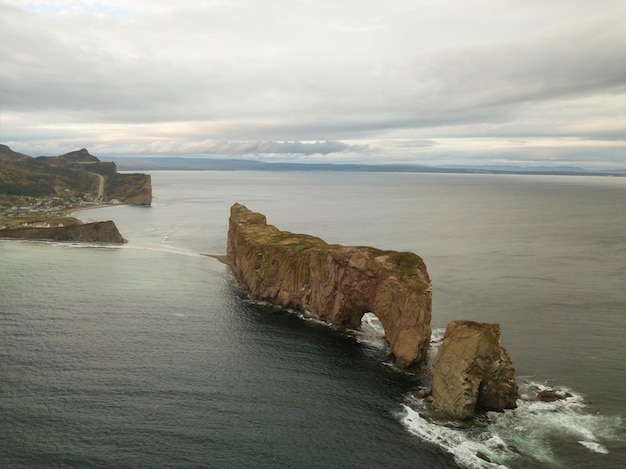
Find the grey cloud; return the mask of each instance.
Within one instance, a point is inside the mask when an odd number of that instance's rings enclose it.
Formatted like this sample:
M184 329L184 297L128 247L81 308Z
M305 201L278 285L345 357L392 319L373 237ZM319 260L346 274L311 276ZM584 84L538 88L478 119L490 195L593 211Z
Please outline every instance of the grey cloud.
M303 121L317 118L312 128L337 127L342 130L381 130L397 126L437 126L451 121L506 115L504 107L533 100L541 101L598 90L614 90L623 84L626 77L626 66L620 55L626 48L626 40L620 28L626 16L623 9L618 15L581 26L568 27L526 40L482 46L472 45L414 57L412 64L391 63L377 75L371 75L367 62L340 63L334 68L325 63L308 64L297 58L289 63L274 60L269 62L244 56L245 61L211 57L211 52L203 65L195 59L189 62L173 57L168 61L147 49L145 44L129 45L131 52L125 56L108 51L86 27L76 30L78 42L68 47L67 34L48 34L22 26L22 21L1 24L10 37L0 53L6 65L1 73L6 92L2 99L7 107L25 110L66 109L89 118L128 122L149 122L186 119L237 119L247 116L256 119L292 120L292 115ZM133 34L128 28L115 23L121 34ZM59 29L68 26L59 20ZM91 26L98 29L98 20Z
M546 6L546 2L492 2L496 12L506 15L490 24L498 34L479 29L488 1L452 2L453 9L412 2L312 2L277 2L278 7L258 10L253 2L211 2L211 8L198 7L196 2L167 3L166 14L151 10L153 2L130 2L127 17L40 17L0 3L0 102L3 114L19 116L17 121L2 120L3 134L16 139L29 133L11 122L31 122L36 126L59 128L44 130L46 136L76 131L70 127L90 123L117 126L108 139L126 124L138 124L117 139L126 145L135 137L138 148L179 148L189 152L208 151L229 154L330 154L373 151L371 147L338 143L353 139L391 141L392 137L415 141L433 138L535 136L573 137L620 140L615 109L606 103L624 96L626 35L622 34L626 11L615 2L560 2L558 6ZM603 98L575 105L568 104L589 96ZM79 138L98 140L101 136L86 131ZM144 130L157 123L159 130ZM393 149L412 147L388 144ZM429 146L414 146L426 152ZM504 31L510 23L514 32ZM512 18L523 7L520 17Z
M292 141L205 141L187 145L186 148L190 152L233 156L240 155L278 155L282 154L295 155L326 155L334 153L357 152L365 152L369 149L368 145L347 144L339 141L316 141L312 142ZM175 152L177 148L174 146L171 150ZM161 151L165 150L162 146Z

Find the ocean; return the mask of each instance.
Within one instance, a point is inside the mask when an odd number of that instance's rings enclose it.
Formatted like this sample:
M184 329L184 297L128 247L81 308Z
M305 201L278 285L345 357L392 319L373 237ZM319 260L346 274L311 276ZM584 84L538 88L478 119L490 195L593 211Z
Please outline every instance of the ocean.
M154 202L152 207L117 206L78 212L84 221L114 220L128 242L124 247L0 241L0 467L15 468L581 468L626 468L626 177L312 172L196 172L154 171L152 175ZM229 208L236 201L264 214L277 228L319 236L328 242L416 252L425 260L433 285L433 354L448 321L456 318L501 323L501 341L511 354L522 393L517 410L488 414L469 427L430 419L427 405L412 395L423 383L420 377L399 372L385 364L386 345L377 318L366 315L360 330L340 330L249 299L226 266L203 254L225 254ZM528 399L528 393L546 386L571 394L567 399L545 404Z

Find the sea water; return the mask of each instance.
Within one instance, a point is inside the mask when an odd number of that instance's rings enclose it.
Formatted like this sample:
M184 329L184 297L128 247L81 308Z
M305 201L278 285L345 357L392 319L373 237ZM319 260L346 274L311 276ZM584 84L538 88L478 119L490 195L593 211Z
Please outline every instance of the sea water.
M364 467L626 467L626 438L623 419L626 408L626 179L600 177L299 172L162 172L152 172L154 203L152 207L111 207L78 213L87 221L113 219L129 242L122 247L0 241L0 467ZM248 299L225 265L201 254L224 254L230 207L235 202L243 203L281 229L318 235L328 242L416 252L425 259L433 284L433 355L448 320L462 318L502 324L502 342L513 358L522 395L516 410L487 414L470 428L432 418L426 403L412 396L423 383L419 377L400 373L385 364L386 346L379 321L368 314L359 331L339 330ZM533 392L548 386L570 394L569 398L551 403L535 402Z

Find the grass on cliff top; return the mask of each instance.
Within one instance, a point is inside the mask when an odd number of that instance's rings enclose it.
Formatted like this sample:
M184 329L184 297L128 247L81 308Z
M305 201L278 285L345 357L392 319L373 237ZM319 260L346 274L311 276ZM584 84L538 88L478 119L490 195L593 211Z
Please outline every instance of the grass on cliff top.
M245 231L259 243L279 245L296 251L300 251L310 248L339 249L345 246L334 244L330 245L320 238L306 234L298 234L286 231L282 231L272 225L267 224L266 217L262 214L251 211L241 204L235 204L232 208L232 213L237 220L245 223ZM357 248L368 253L371 259L381 256L386 256L389 263L395 266L395 274L401 279L413 283L414 287L422 291L428 287L430 281L427 272L425 264L419 255L411 252L388 251L368 246L358 246Z
M272 225L259 225L247 226L246 231L255 238L254 239L260 243L277 245L298 251L310 248L341 249L345 246L335 244L330 245L320 238L305 234L298 234L285 231L281 231ZM414 282L421 289L428 287L421 274L423 272L426 276L426 281L428 281L428 276L426 272L426 267L421 257L414 253L385 250L367 246L358 246L357 248L368 253L371 259L381 256L387 256L387 261L395 267L395 274L401 279Z
M251 211L241 204L235 204L231 209L231 215L238 221L245 222L245 231L260 243L278 245L298 251L314 247L328 247L329 245L320 238L311 235L303 234L298 234L280 230L274 226L267 224L265 215Z
M327 243L320 238L310 235L293 233L279 230L275 227L271 225L266 225L262 227L260 226L248 227L247 231L254 236L255 239L261 243L278 245L298 251L315 247L330 247Z
M426 287L426 285L420 273L421 272L426 276L425 280L429 281L426 267L421 257L412 252L404 251L382 250L377 248L366 246L359 246L359 248L367 252L372 258L382 256L387 256L388 262L395 266L398 277L407 280L412 279Z

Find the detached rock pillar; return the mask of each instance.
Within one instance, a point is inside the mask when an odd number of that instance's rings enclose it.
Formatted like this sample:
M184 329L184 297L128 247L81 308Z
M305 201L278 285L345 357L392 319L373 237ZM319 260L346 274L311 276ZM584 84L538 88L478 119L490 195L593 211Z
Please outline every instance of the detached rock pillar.
M517 407L518 389L515 379L515 371L507 351L499 344L500 330L499 324L480 323L464 320L456 320L449 323L432 368L433 377L432 394L434 405L451 417L459 419L472 418L477 410L500 410Z

